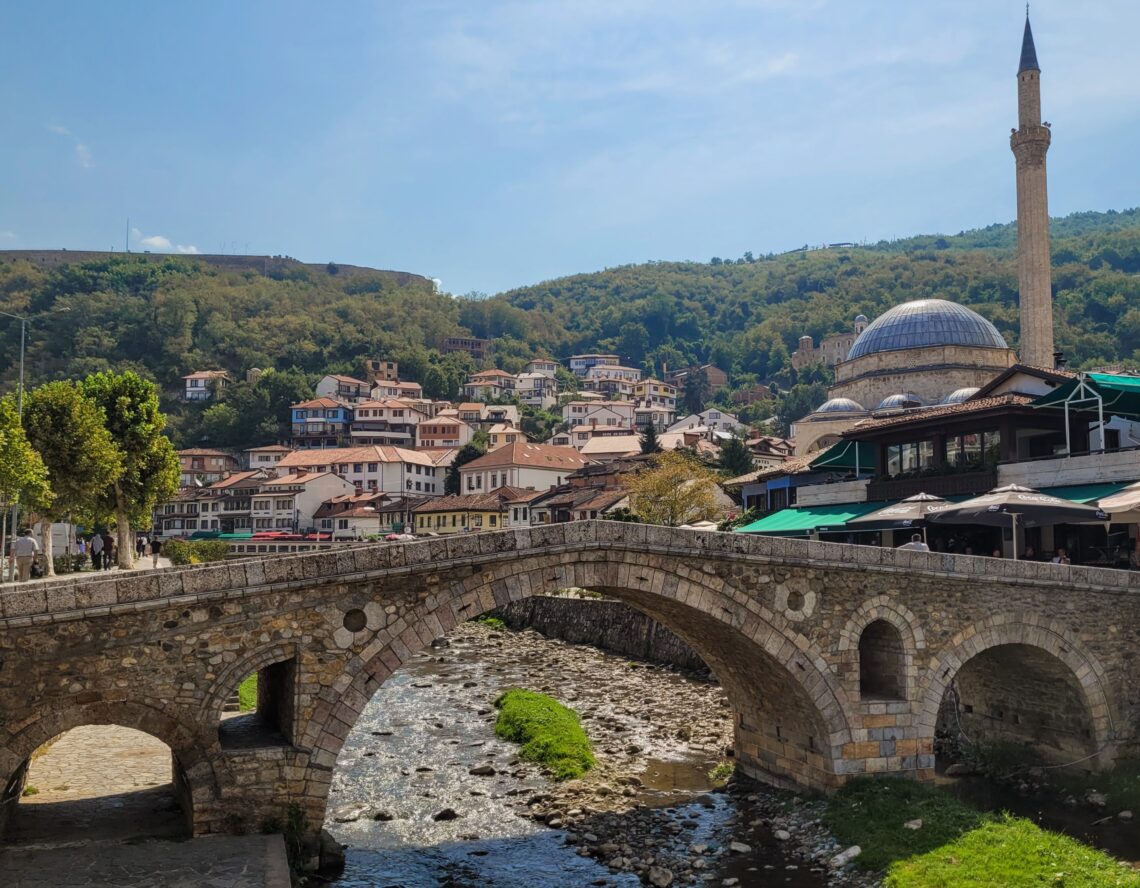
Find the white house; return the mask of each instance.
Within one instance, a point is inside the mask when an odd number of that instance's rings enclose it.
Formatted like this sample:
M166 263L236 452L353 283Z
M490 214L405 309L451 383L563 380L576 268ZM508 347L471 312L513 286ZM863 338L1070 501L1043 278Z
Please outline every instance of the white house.
M358 448L334 448L301 450L287 456L277 464L278 473L319 472L329 471L348 479L359 491L376 491L394 494L442 495L445 469L437 466L434 460L427 454L399 447L372 445Z
M378 380L373 385L369 396L374 400L395 399L413 399L418 400L423 399L423 393L422 386L415 382Z
M571 372L580 377L584 377L591 367L602 365L620 365L620 356L615 354L583 354L570 356L569 365Z
M667 431L671 432L706 429L713 433L718 432L736 433L748 431L748 427L740 422L735 415L716 408L710 408L683 418L670 425Z
M675 413L677 404L677 387L652 378L638 381L634 388L634 394L643 406L661 408Z
M554 377L538 372L526 372L515 375L514 380L514 393L521 404L546 410L554 407L557 402L557 384Z
M573 400L564 405L562 409L563 421L573 426L594 423L598 425L617 426L632 428L634 424L636 403L629 401L591 401Z
M248 448L244 452L246 456L246 466L250 469L273 469L285 455L293 452L293 448L282 445L266 445L258 447Z
M251 503L251 515L254 532L270 530L300 533L315 527L314 515L325 500L335 496L351 494L356 487L347 479L330 472L291 474L265 481L253 497Z
M554 379L557 373L558 363L552 359L535 359L525 364L525 371L528 373L540 373Z
M414 403L400 399L387 399L379 400L369 399L356 405L349 433L353 445L384 445L413 447L416 442L416 429L419 424L428 419L428 415Z
M214 396L215 392L221 393L229 383L230 379L227 372L223 370L207 370L203 371L197 371L182 377L184 384L184 392L183 396L185 401L198 401L207 400Z
M323 377L315 387L315 394L317 398L324 397L333 399L343 403L356 404L370 397L370 383L348 376L331 374Z
M592 462L571 448L519 441L496 449L460 467L461 493L489 491L505 486L543 490L562 483L570 473Z
M457 418L443 417L438 416L433 419L425 420L416 427L416 446L422 448L456 448L461 447L470 442L474 434L472 427L465 422Z

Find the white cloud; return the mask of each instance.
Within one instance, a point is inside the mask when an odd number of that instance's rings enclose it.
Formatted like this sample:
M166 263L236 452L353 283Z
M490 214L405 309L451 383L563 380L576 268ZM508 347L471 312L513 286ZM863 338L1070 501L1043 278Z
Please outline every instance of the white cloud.
M18 235L14 231L10 230L0 230L0 240L14 240L18 239Z
M84 168L90 168L94 165L93 156L90 148L77 137L66 127L59 125L50 125L46 128L52 133L71 140L73 144L76 160L79 165Z
M146 235L138 228L131 228L131 239L137 246L158 252L171 252L186 255L196 255L201 254L201 250L195 245L175 244L168 238L160 234Z

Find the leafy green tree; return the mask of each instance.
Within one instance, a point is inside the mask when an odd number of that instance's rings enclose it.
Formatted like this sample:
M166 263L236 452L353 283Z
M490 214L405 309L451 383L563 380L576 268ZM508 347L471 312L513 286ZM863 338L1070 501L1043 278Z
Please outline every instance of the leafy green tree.
M117 480L122 471L122 456L105 427L101 410L69 380L45 384L30 392L25 402L23 424L28 440L41 456L47 469L54 496L50 504L40 509L43 546L48 575L55 575L50 528L52 522L74 517L91 524L97 516L99 495Z
M459 471L461 467L483 455L483 451L476 445L470 443L461 447L452 463L448 468L444 483L444 494L449 495L459 495L461 491L461 477Z
M647 424L640 437L640 446L642 454L652 454L660 452L661 448L656 427L652 422Z
M673 527L713 518L721 510L716 497L717 489L715 473L690 456L675 451L654 455L652 467L631 478L626 482L630 495L630 508L643 522Z
M149 521L155 505L173 495L178 490L179 462L171 441L162 433L167 420L159 409L157 387L131 372L119 374L104 372L87 377L79 385L80 391L101 409L105 427L121 455L121 473L115 481L103 489L99 499L106 512L113 515L116 523L118 564L123 568L132 568L134 547L131 543L131 525Z
M722 444L718 461L718 465L725 476L730 478L745 474L753 470L754 464L752 454L745 442L740 436L734 435Z
M15 401L10 396L0 399L0 507L6 516L12 505L18 503L33 511L50 507L53 495L49 482L47 469L40 455L29 442L22 426ZM17 528L8 528L9 533Z
M686 376L684 389L683 404L686 410L691 414L699 413L704 410L710 394L710 387L706 372L702 369L696 369Z

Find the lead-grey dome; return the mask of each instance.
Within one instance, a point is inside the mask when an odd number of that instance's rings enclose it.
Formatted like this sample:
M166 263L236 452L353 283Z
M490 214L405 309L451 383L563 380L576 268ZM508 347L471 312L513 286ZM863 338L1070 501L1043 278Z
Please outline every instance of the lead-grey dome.
M904 303L889 310L872 322L856 339L847 356L847 360L881 352L913 348L953 345L983 348L1004 349L1009 348L1002 336L990 322L964 306L941 299L923 299Z
M883 399L876 408L876 410L905 409L925 406L925 401L912 392L904 392L891 395Z
M816 414L839 413L866 413L865 409L859 404L851 399L840 397L836 397L826 401L812 413Z
M967 400L981 390L977 387L967 387L958 389L948 395L943 399L942 404L949 405L961 403Z

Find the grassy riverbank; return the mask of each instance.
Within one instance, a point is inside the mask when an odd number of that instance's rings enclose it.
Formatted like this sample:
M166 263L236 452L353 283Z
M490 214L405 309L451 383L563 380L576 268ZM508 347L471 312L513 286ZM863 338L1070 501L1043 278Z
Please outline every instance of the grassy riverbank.
M988 888L999 885L1009 888L1052 886L1059 888L1140 888L1140 875L1120 865L1115 859L1070 838L1041 829L1026 819L984 814L934 788L904 780L861 780L851 782L830 799L825 822L844 845L859 844L863 850L857 861L861 867L886 871L886 888ZM905 828L904 823L921 820L919 829Z
M496 735L506 740L521 743L520 757L540 764L547 768L556 780L572 779L580 776L596 764L589 741L575 713L552 698L538 693L513 688L499 696L494 703L499 710L495 728Z
M242 681L238 689L239 703L241 712L249 712L257 710L258 686L258 673L253 673Z

